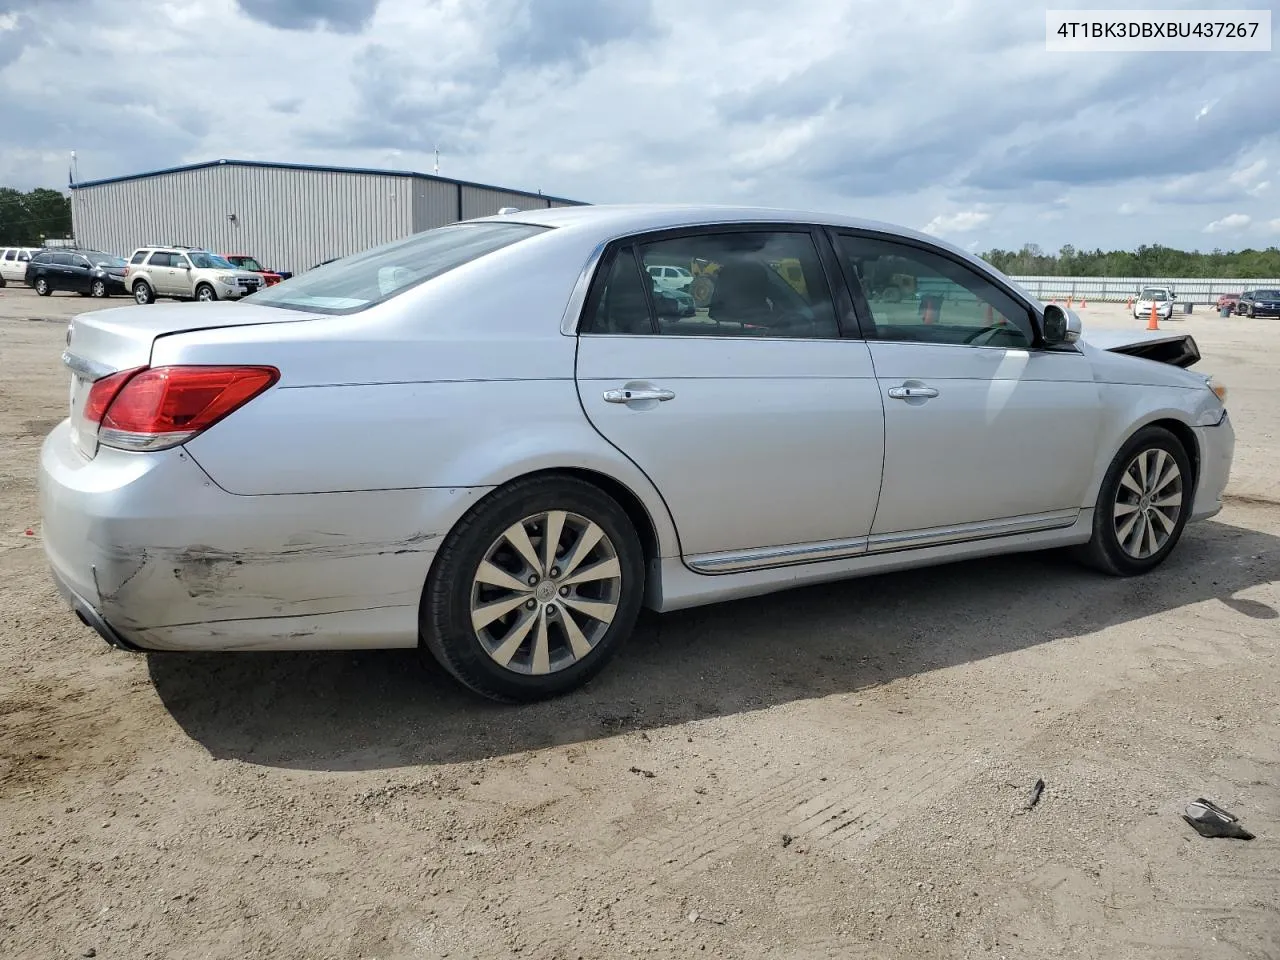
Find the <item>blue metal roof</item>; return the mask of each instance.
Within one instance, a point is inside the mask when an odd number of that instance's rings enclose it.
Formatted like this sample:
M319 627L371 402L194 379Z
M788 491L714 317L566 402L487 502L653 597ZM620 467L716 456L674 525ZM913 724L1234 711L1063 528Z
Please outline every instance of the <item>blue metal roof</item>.
M72 190L114 183L118 183L219 166L235 166L332 173L399 176L504 192L536 199L576 205L587 205L585 201L580 201L527 191L422 173L413 171L331 166L278 162L220 159L127 175L69 184Z

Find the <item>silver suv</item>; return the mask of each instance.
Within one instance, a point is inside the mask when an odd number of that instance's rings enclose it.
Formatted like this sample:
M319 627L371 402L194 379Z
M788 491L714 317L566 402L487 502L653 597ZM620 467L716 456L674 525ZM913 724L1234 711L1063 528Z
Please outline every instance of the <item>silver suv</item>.
M150 304L160 297L206 301L238 299L258 291L263 283L262 275L239 269L220 256L204 249L174 245L170 246L149 245L134 251L126 268L124 282L138 304Z

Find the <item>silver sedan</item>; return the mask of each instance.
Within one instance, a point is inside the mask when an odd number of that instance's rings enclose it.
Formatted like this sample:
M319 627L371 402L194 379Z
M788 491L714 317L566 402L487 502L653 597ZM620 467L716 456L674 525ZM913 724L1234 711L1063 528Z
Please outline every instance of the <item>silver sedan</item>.
M1036 298L982 261L924 234L858 219L773 210L676 207L580 207L511 213L442 227L327 264L239 302L119 308L76 317L68 331L70 414L43 443L41 477L44 541L57 585L78 616L111 643L130 650L255 650L416 647L474 691L509 702L562 694L596 675L630 634L641 606L666 611L808 584L987 555L1065 547L1108 575L1142 575L1168 558L1187 524L1218 512L1235 444L1221 384L1188 368L1200 358L1190 337L1137 333L1107 342L1082 336L1077 315ZM678 299L653 279L674 266L693 279Z

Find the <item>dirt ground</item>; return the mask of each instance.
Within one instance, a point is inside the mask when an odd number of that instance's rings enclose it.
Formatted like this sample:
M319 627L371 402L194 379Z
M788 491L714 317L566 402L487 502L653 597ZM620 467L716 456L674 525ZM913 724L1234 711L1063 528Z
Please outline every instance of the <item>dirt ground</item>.
M1279 321L1222 320L1203 311L1169 325L1198 335L1206 369L1226 378L1239 441L1230 502L1218 519L1190 528L1174 558L1152 576L1128 581L1101 578L1055 556L1024 556L872 578L646 620L618 662L580 695L515 710L475 701L409 653L132 655L110 649L61 607L44 569L35 482L38 445L66 408L66 377L59 363L66 317L98 304L64 295L45 301L12 286L0 293L0 957L396 958L879 957L1263 958L1280 956L1280 464ZM1177 815L1197 795L1236 811L1257 840L1202 840ZM1121 308L1089 305L1085 325L1134 325ZM1039 777L1047 786L1033 811L1019 810Z

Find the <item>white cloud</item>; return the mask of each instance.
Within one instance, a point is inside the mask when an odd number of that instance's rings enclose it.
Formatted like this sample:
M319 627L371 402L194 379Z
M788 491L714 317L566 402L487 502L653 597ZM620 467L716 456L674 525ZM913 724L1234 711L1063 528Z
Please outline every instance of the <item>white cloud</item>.
M434 145L440 145L442 175L600 202L656 200L734 202L831 210L915 225L989 247L1133 247L1148 242L1190 247L1203 240L1201 226L1274 197L1280 179L1280 100L1257 91L1280 88L1280 59L1194 57L1170 73L1165 58L1119 54L1067 71L1027 38L1043 30L1041 14L1017 0L886 6L855 0L809 0L800 17L780 17L772 0L267 0L159 0L147 6L148 43L137 44L137 0L0 0L0 88L6 91L0 137L0 186L64 185L69 151L77 150L83 179L106 177L222 157L431 171ZM946 49L923 71L902 49ZM227 92L223 100L192 94L196 89ZM59 16L36 16L46 6L59 8Z
M937 235L941 235L970 232L980 227L991 219L991 214L976 210L966 210L950 214L941 214L936 216L923 228L923 232Z
M1213 221L1204 227L1204 232L1208 233L1239 232L1251 224L1252 218L1245 214L1236 213L1228 215L1218 220Z
M1280 218L1270 220L1265 226L1268 232L1276 234L1280 234Z

